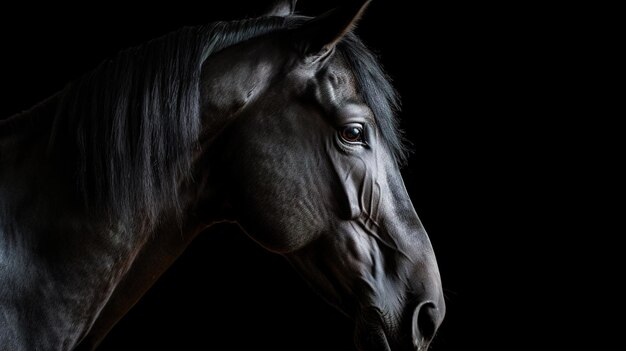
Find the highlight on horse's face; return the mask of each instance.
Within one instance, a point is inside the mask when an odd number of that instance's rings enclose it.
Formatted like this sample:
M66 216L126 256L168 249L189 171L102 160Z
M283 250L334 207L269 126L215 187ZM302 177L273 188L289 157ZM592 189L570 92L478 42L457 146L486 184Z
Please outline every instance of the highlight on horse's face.
M238 215L237 220L252 238L269 250L283 254L322 297L356 321L356 344L363 350L426 350L445 314L441 283L433 249L403 184L397 158L385 139L373 107L363 98L359 84L340 41L365 8L361 5L345 7L312 20L274 40L265 53L252 46L239 48L242 59L234 64L246 73L244 79L251 88L246 90L247 95L234 111L237 115L227 133L224 162L229 170L227 182L232 193L230 200ZM279 63L281 75L271 75L276 66L265 65L279 56L288 56ZM218 56L210 67L220 67ZM274 55L271 51L281 51L283 55ZM264 54L275 58L265 60Z

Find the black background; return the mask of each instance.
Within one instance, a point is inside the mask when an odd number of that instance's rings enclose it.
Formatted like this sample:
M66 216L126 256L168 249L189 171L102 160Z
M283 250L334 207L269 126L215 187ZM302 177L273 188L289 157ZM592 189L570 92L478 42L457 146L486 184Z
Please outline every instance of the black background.
M516 7L376 1L372 4L356 31L379 56L403 98L402 123L415 152L403 172L414 205L429 233L438 258L449 310L434 346L433 350L508 349L512 340L516 346L533 345L532 338L555 313L543 307L548 297L535 295L528 282L546 278L532 273L543 252L540 245L527 244L549 229L542 220L557 215L552 211L553 199L561 195L563 186L546 171L564 158L559 148L542 149L543 157L535 157L553 133L553 122L546 123L543 102L554 99L555 81L562 75L549 54L558 41L550 38L532 42L541 18L520 16L524 9ZM317 298L282 258L264 251L234 227L222 225L203 233L155 286L117 326L102 345L101 350L142 349L221 349L216 344L231 345L225 349L314 350L353 350L351 322ZM25 109L53 93L116 52L187 25L242 18L258 13L261 1L230 0L227 4L166 2L136 11L107 1L73 8L24 8L3 12L1 65L3 100L0 112L4 117ZM298 12L314 16L335 6L338 1L300 1ZM519 321L523 318L534 318L532 326Z

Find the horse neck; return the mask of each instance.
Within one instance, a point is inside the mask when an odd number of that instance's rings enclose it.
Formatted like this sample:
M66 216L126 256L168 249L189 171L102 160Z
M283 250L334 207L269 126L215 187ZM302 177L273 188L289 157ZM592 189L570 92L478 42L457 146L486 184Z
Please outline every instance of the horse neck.
M17 334L27 331L37 342L43 334L53 344L41 345L28 345L30 349L61 349L57 345L76 344L94 325L96 330L108 330L125 312L156 280L200 231L211 223L198 220L194 215L198 201L194 184L181 185L183 213L182 217L172 210L161 214L158 223L147 224L111 219L106 216L88 215L74 197L67 195L70 191L66 180L60 179L47 158L51 128L54 122L57 100L54 96L29 111L0 122L0 261L4 269L0 269L0 310L8 311L15 306L27 306L33 318L32 324L23 324L26 330L15 330ZM0 317L0 325L19 325L20 315L8 313ZM202 206L207 207L211 200L203 197Z
M164 223L154 228L150 234L150 238L141 245L133 256L131 263L112 289L110 295L94 320L90 329L81 341L78 349L90 350L95 348L112 328L143 295L183 252L192 240L206 227L205 223L188 218L182 228L172 223Z
M180 185L182 215L173 210L164 210L159 216L157 223L141 223L141 208L133 216L134 221L112 218L104 213L87 214L77 197L68 194L75 192L58 162L63 159L50 157L51 135L57 114L59 98L55 95L26 112L0 122L0 263L7 269L0 269L0 310L12 308L13 304L27 306L32 312L33 324L24 326L35 341L38 334L58 333L48 338L65 345L74 345L86 336L85 343L98 341L112 326L143 294L183 251L195 236L210 224L221 219L218 186L209 173L210 154L199 151L196 159L192 182L183 181ZM211 127L202 137L203 150L208 150L212 142L228 123L228 119L210 115ZM18 325L2 318L20 318L19 314L0 316L0 325ZM27 349L60 349L53 345L28 345ZM9 286L16 286L20 288L4 289Z
M51 344L41 345L28 345L27 349L61 349L60 345L76 345L85 335L91 340L100 340L106 333L144 293L182 252L191 241L207 224L188 216L180 219L173 213L164 213L158 224L141 228L123 223L99 222L89 218L79 216L71 209L64 213L60 211L40 211L36 205L19 214L32 219L30 224L14 223L13 227L2 222L6 217L0 218L0 256L5 269L0 271L0 310L9 310L13 305L28 306L34 324L25 326L34 341L41 341L44 334ZM52 206L52 201L41 197L41 207ZM4 324L2 318L20 319L19 314L12 317L10 313L0 317L0 324ZM7 320L5 325L13 325L12 320ZM2 289L9 286L13 289Z
M131 263L126 268L125 272L115 284L106 302L93 322L92 326L80 343L79 349L94 349L109 331L143 295L183 252L195 237L206 228L215 223L222 222L221 218L223 213L216 198L207 194L212 192L202 192L203 188L210 183L205 172L198 171L195 176L196 182L187 185L181 193L185 194L187 199L182 218L173 216L153 227L148 234L148 240L143 241L132 255ZM199 198L194 194L203 193L203 197Z

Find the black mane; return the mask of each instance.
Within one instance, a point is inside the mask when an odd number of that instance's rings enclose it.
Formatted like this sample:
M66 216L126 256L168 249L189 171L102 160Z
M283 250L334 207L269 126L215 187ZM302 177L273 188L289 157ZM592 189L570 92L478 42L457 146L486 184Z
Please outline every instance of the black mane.
M60 94L50 147L60 157L75 156L65 162L71 162L80 194L88 208L107 211L114 218L130 219L135 216L155 221L161 209L168 208L180 209L177 192L179 180L189 175L200 129L200 85L201 65L206 57L226 47L281 28L285 20L278 18L261 19L214 23L207 26L187 27L146 43L141 46L120 52L117 56L102 63L94 70L66 87Z
M200 85L201 65L208 56L224 48L257 36L298 25L305 20L301 17L284 18L270 17L265 18L228 22L219 22L199 27L187 27L137 47L123 51L115 57L100 64L96 69L70 84L57 95L57 107L50 145L51 153L59 160L69 163L70 177L77 184L79 193L88 208L107 211L112 218L131 219L136 216L154 222L163 208L174 208L180 213L177 190L181 180L189 176L200 130ZM347 35L337 49L352 68L357 81L359 91L367 104L372 108L383 136L400 163L405 159L405 152L395 115L398 105L398 98L387 77L374 57L354 35Z

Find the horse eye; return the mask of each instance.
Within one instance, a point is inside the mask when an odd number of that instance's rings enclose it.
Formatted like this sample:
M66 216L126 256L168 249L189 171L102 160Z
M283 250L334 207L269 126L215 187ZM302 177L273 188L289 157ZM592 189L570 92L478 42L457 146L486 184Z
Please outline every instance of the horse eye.
M363 131L362 127L353 125L351 125L343 128L341 132L341 138L345 141L352 143L363 142Z

